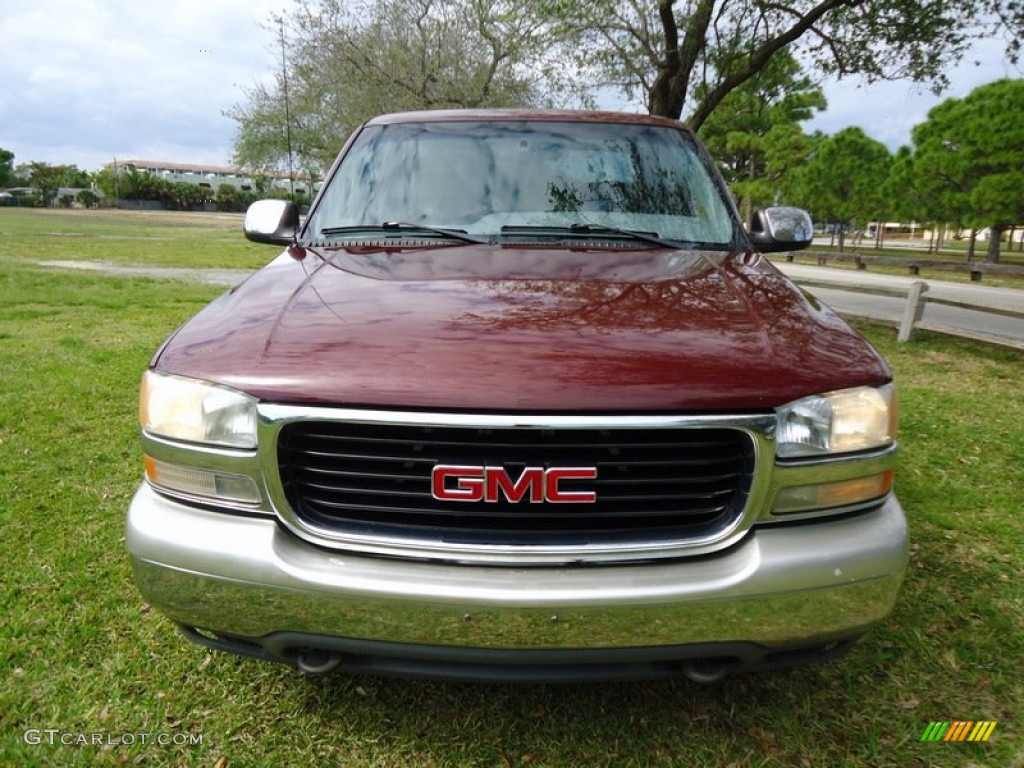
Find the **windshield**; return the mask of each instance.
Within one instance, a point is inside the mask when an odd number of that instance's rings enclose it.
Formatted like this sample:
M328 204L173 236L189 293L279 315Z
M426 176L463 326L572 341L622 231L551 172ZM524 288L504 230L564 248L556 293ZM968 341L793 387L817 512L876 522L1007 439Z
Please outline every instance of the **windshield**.
M540 238L562 229L591 237L607 237L610 229L642 232L671 241L726 247L737 241L734 218L691 135L669 127L627 124L501 120L408 123L366 127L351 146L310 218L306 231L312 237L357 237L343 228L371 227L393 222L459 230L475 235L508 237L517 232Z

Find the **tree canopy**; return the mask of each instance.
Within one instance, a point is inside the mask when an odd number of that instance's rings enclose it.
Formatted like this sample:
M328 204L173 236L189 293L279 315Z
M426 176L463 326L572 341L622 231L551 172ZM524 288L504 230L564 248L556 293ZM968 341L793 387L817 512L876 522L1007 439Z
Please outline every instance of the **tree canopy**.
M285 166L287 147L286 133L290 130L294 150L301 169L327 168L351 131L363 121L376 114L401 110L550 104L555 95L575 86L551 53L551 24L534 13L531 0L301 0L293 14L280 22L286 65L273 86L258 86L246 91L246 101L227 112L239 123L235 157L237 164L258 169ZM286 125L286 88L291 125Z
M87 172L81 170L75 165L53 165L43 162L31 162L24 166L19 166L19 171L27 181L28 185L39 190L43 200L44 205L50 205L55 199L58 191L61 187L70 188L88 188L91 184L91 175Z
M254 86L227 114L238 122L234 161L252 169L286 168L290 143L300 172L324 171L352 129L371 115L410 109L587 103L602 89L614 88L643 103L652 114L684 119L699 130L728 97L781 62L796 61L814 77L859 75L869 80L905 79L928 84L938 93L946 84L948 67L961 60L975 39L1004 31L1008 59L1016 62L1024 29L1024 3L1016 0L708 0L298 0L294 10L279 20L285 62L273 84Z
M810 140L799 124L827 105L824 94L801 70L798 61L783 53L771 61L762 71L727 96L702 127L700 134L740 203L741 210L749 224L754 208L773 204L782 196L790 172L804 162L810 151Z
M1002 29L1007 35L1007 57L1016 62L1024 29L1024 5L1018 0L791 0L785 3L768 0L596 0L580 3L573 0L538 0L548 17L559 21L561 34L572 40L575 63L595 82L621 89L632 98L642 98L650 113L675 118L683 116L698 130L727 95L764 69L774 57L785 51L825 76L861 75L870 80L907 79L930 84L938 92L947 85L946 68L963 57L973 40Z
M1024 116L1024 80L1003 79L978 88L962 99L949 98L931 110L926 121L914 129L913 176L917 185L946 218L973 228L989 227L990 231L988 257L989 261L998 261L1000 236L1009 227L1024 221Z
M7 187L12 185L14 177L14 167L13 162L15 157L14 153L6 149L0 148L0 189Z
M843 233L850 223L884 220L887 203L884 193L884 183L888 179L893 157L884 145L869 137L859 127L849 127L831 136L820 138L807 161L794 175L794 202L815 212L817 216L840 225L840 250L843 246Z

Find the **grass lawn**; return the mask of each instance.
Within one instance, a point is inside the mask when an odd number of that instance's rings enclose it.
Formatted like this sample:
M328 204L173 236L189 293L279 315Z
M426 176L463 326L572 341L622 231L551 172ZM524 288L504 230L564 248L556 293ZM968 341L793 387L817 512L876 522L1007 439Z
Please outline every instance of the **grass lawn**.
M71 210L0 207L0 257L11 256L30 261L77 260L184 267L259 268L276 256L278 251L274 247L252 243L242 238L242 214L187 213L159 211Z
M959 766L1024 767L1024 428L1024 355L927 335L912 345L896 346L891 329L862 328L890 359L900 384L903 446L897 488L909 516L914 544L910 571L895 614L842 661L830 665L736 678L708 687L684 681L558 687L427 683L341 676L307 679L288 668L208 652L183 640L167 620L146 607L134 586L122 541L123 514L141 474L136 417L137 383L149 357L171 330L220 291L215 287L48 271L30 262L62 237L32 235L30 225L18 224L20 234L0 239L0 478L3 549L0 703L0 766L92 765L199 766L779 766ZM921 743L920 737L930 720L998 720L988 743ZM66 734L134 735L134 744L68 746L24 743L26 729L57 729ZM224 230L239 255L230 258L228 244L210 266L245 266L249 245ZM140 225L155 238L175 229L174 217ZM199 222L184 227L180 253L194 253ZM153 743L161 733L202 743L176 746ZM150 243L150 235L136 237L118 220L132 246ZM0 231L14 232L13 220L0 208ZM263 262L275 254L260 248Z

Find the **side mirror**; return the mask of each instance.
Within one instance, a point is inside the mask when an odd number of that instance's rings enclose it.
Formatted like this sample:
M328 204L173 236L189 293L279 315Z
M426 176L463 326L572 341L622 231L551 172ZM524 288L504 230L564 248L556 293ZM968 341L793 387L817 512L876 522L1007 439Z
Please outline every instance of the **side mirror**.
M763 253L799 250L810 246L813 236L813 223L808 213L800 208L790 207L769 207L756 212L752 229L749 234L751 242Z
M300 227L299 212L293 202L282 200L260 200L249 206L244 221L243 228L246 238L254 242L281 245L287 245L295 241Z

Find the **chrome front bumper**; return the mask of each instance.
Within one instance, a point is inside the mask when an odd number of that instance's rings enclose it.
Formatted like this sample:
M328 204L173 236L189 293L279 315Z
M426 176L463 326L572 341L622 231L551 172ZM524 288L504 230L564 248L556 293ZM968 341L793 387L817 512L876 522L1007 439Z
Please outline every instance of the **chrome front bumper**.
M127 544L141 591L150 604L187 628L201 628L208 637L256 641L277 635L331 638L384 643L390 648L439 648L465 652L496 651L601 651L723 643L751 644L768 648L795 648L860 634L891 612L907 560L907 525L899 503L893 496L877 509L841 519L810 521L791 526L755 526L739 544L713 555L668 561L600 566L518 568L404 560L328 551L304 542L272 520L206 510L168 500L143 483L132 501L127 517Z

